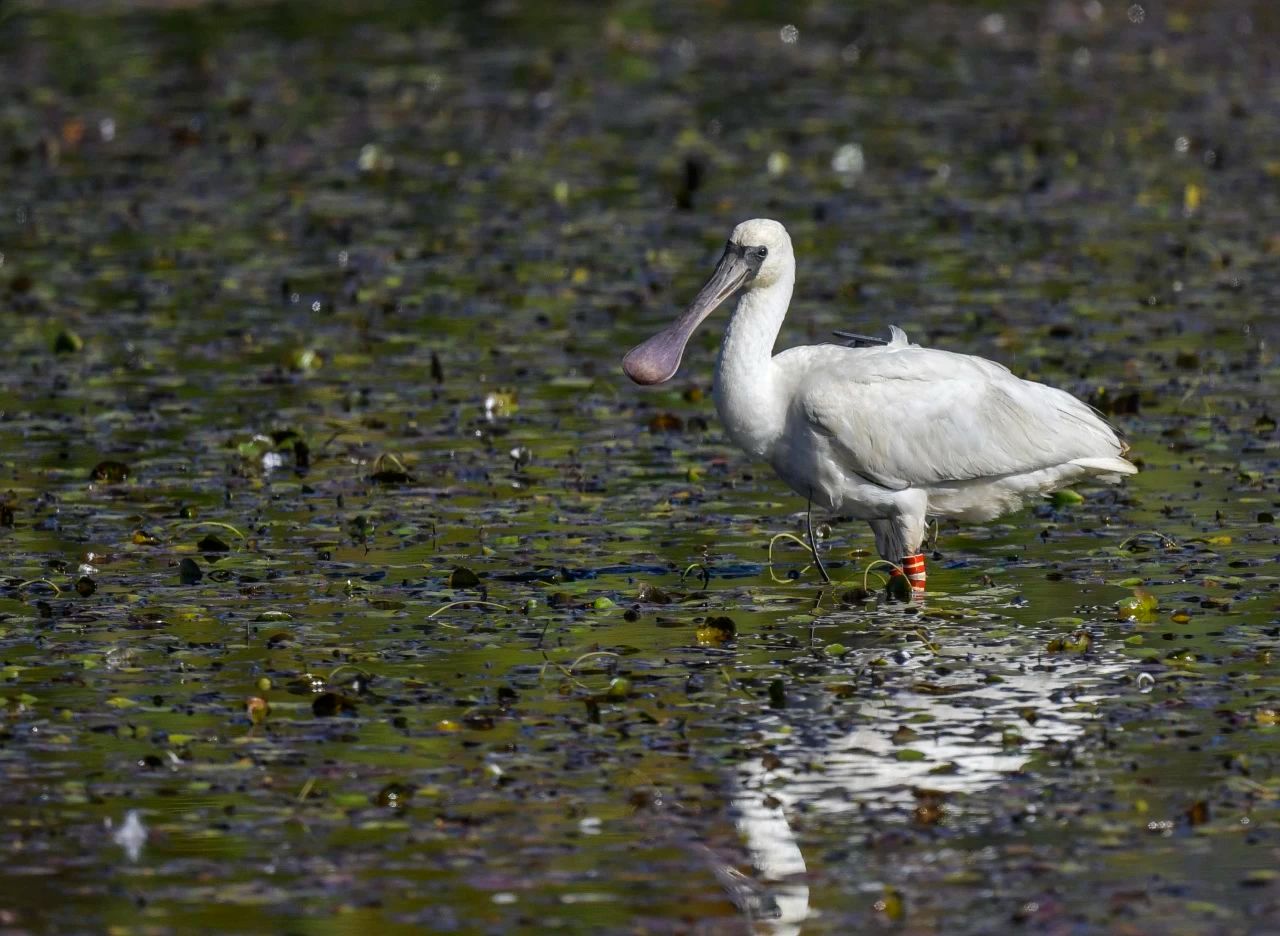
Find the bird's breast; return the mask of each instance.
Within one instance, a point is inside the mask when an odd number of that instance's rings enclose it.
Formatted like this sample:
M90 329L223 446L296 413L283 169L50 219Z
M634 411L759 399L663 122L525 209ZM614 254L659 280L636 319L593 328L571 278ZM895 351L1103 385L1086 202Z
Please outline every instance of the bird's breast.
M783 433L785 426L785 401L780 399L773 381L764 373L754 380L745 375L719 368L714 382L713 393L720 421L731 441L750 456L767 460L770 452Z
M775 439L765 457L775 472L792 490L823 508L833 509L843 500L844 474L834 456L828 439L799 426L792 424Z

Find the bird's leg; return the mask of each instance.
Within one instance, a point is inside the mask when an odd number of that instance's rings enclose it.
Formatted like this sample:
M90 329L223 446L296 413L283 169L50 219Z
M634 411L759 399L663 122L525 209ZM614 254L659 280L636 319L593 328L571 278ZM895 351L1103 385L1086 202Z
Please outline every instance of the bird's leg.
M923 552L903 557L897 562L890 575L891 581L890 594L896 595L901 600L907 600L908 596L915 599L923 599L926 588L925 558Z
M911 585L914 597L923 598L926 588L926 569L925 556L922 552L904 557L901 561L902 574L906 576Z
M807 522L809 543L815 562L825 584L831 584L832 580L827 572L819 554L814 527L812 515L812 494L810 493L807 510Z
M910 587L912 597L919 599L923 597L926 585L925 557L921 549L925 531L925 512L921 503L919 510L894 517L870 521L876 540L877 550L881 557L897 565L892 575L894 579L903 578ZM905 598L905 591L899 586L896 593Z

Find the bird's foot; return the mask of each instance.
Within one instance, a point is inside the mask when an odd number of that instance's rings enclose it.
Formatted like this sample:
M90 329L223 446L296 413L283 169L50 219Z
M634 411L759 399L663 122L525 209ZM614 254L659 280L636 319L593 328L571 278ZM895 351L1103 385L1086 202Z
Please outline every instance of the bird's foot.
M926 576L925 557L922 552L903 558L899 564L901 568L893 571L892 576L905 576L910 584L915 598L923 598L926 588Z

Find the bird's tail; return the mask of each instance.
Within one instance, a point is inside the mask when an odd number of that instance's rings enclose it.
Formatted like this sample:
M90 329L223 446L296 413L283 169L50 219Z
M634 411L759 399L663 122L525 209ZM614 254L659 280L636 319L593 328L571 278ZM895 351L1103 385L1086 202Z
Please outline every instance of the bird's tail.
M1085 458L1073 459L1070 464L1087 470L1100 476L1104 479L1119 479L1116 476L1137 474L1137 467L1122 457L1092 457Z

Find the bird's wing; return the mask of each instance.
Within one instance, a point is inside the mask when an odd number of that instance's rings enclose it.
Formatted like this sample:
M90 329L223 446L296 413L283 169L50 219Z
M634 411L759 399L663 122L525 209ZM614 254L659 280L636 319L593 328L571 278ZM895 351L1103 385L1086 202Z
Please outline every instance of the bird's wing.
M1123 472L1123 447L1112 430L1083 403L1062 391L1016 377L1002 366L980 358L916 346L850 349L828 346L803 369L799 359L787 363L798 376L794 404L813 430L828 437L846 469L890 489L1024 473L1080 460L1113 460Z

